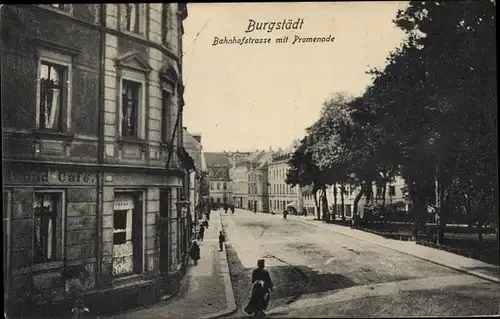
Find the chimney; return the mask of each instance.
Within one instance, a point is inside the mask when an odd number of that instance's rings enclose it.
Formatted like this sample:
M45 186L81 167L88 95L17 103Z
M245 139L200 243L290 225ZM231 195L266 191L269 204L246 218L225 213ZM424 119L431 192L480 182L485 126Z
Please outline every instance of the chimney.
M201 144L201 134L197 134L199 133L195 134L192 134L192 136L197 142Z

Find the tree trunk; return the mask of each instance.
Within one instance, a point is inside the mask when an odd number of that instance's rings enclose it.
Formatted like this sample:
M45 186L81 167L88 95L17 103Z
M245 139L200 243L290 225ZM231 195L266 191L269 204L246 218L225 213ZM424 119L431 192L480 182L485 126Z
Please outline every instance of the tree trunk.
M340 209L341 217L342 221L345 221L345 214L344 199L344 195L345 189L344 184L341 184L340 187L341 204Z
M363 187L362 186L359 192L356 196L354 200L353 207L353 216L359 215L358 214L358 205L360 200L365 193L365 191Z
M336 218L337 212L337 185L335 182L333 185L333 195L334 199L333 210L333 214Z
M382 205L385 206L386 198L387 183L385 182L384 181L382 188Z
M326 186L322 186L322 192L323 196L322 200L323 210L323 218L325 218L329 219L328 205L326 189Z
M315 203L317 215L317 219L320 220L321 220L320 215L320 208L317 196L317 191L314 187L313 189L313 195Z
M366 202L367 204L371 203L371 202L373 198L373 182L371 181L367 181L366 183L365 190L366 198Z

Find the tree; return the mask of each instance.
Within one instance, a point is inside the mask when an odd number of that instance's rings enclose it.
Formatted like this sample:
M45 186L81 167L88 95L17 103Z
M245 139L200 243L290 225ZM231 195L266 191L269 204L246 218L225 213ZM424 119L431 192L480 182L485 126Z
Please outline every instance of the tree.
M324 189L326 184L325 177L323 173L316 164L313 159L312 146L313 139L308 135L300 141L288 162L290 169L287 173L286 179L286 183L293 187L298 185L300 187L308 186L308 185L312 186L312 192L315 198L317 209L318 219L321 219L319 207L316 196L318 191Z

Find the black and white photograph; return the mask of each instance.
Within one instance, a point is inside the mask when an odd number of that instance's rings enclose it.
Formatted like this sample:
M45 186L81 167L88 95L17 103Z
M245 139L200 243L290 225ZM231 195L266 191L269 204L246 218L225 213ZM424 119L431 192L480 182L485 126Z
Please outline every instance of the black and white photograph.
M3 249L4 318L93 318L98 319L213 318L499 317L500 313L496 29L496 1L492 0L426 1L245 2L0 4L0 87L2 135Z

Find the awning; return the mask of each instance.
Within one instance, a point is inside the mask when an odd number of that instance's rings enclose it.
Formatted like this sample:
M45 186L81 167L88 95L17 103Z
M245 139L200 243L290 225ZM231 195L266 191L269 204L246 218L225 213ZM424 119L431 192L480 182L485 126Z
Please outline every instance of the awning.
M184 147L179 147L178 151L178 155L180 159L183 166L188 170L194 170L196 169L194 160L189 154Z

